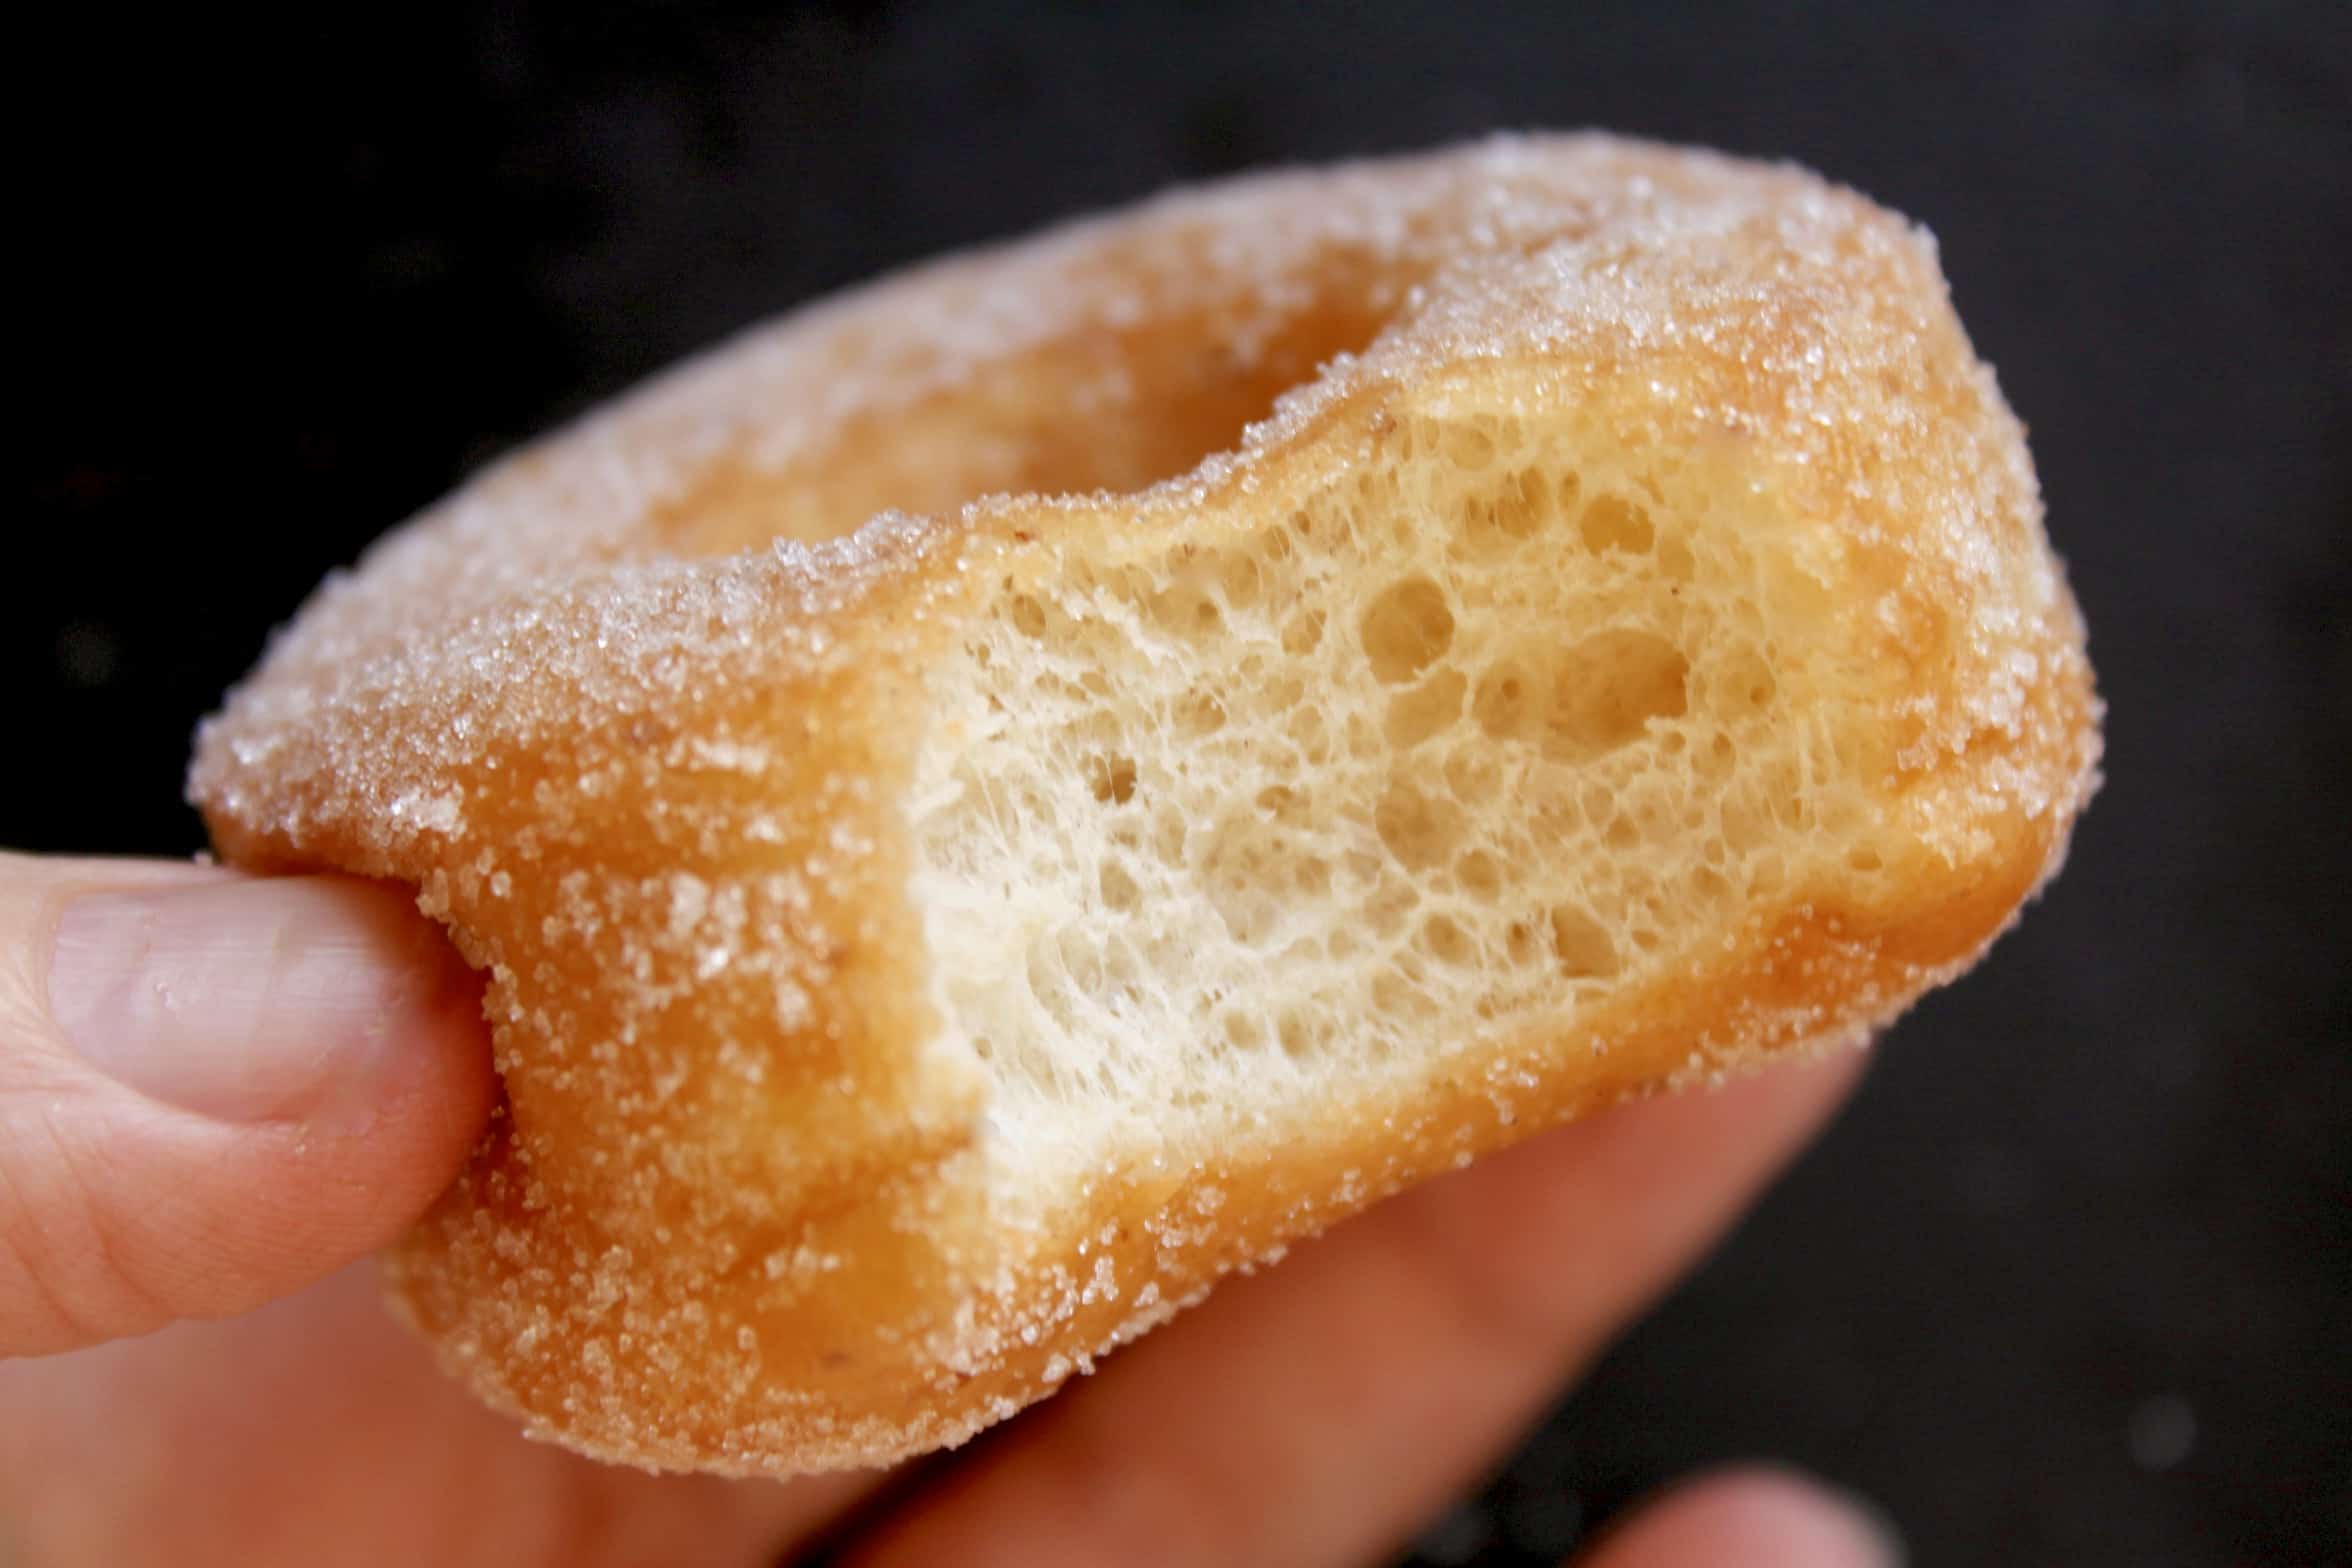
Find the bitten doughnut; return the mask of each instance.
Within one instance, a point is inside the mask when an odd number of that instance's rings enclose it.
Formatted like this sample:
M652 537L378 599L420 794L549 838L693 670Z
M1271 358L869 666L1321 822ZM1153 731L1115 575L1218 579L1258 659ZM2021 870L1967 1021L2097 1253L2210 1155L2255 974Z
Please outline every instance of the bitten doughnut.
M334 869L406 882L481 970L506 1103L463 1177L389 1260L397 1304L480 1397L585 1452L649 1466L776 1474L881 1463L965 1440L1172 1315L1223 1276L1411 1182L1607 1103L1865 1035L1972 962L2056 865L2095 776L2098 710L2078 616L2049 549L2023 434L1955 319L1926 234L1807 172L1588 136L1503 139L1427 156L1233 180L906 273L759 328L497 464L325 584L200 736L190 786L224 858L265 872Z

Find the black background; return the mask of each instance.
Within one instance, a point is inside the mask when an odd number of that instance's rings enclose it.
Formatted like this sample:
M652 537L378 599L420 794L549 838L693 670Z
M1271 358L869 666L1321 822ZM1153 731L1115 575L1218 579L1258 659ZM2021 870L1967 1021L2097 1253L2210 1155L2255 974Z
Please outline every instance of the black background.
M1793 1458L1886 1500L1924 1564L2352 1562L2352 1063L2347 1063L2352 541L2352 9L2337 5L1280 7L1086 8L1034 4L631 13L544 4L317 18L280 31L166 33L96 13L15 38L23 90L50 94L16 138L20 413L6 554L5 668L19 721L0 771L0 840L35 848L185 853L200 837L177 793L190 727L321 574L495 451L738 325L915 256L1240 166L1410 147L1502 126L1597 124L1811 162L1933 226L1966 321L2027 422L2110 704L2108 777L2063 879L1987 967L1899 1028L1857 1106L1716 1260L1616 1351L1478 1500L1431 1527L1428 1561L1547 1562L1642 1487L1713 1457Z

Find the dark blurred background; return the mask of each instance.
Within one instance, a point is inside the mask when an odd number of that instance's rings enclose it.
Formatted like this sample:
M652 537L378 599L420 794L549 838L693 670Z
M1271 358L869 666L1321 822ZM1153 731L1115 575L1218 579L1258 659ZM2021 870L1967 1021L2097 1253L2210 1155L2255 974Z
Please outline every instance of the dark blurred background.
M2057 544L2070 561L2111 712L2108 775L2065 876L1986 967L1901 1026L1854 1110L1711 1264L1611 1355L1479 1495L1430 1526L1416 1562L1548 1563L1643 1488L1721 1456L1777 1454L1872 1493L1901 1519L1921 1564L2352 1563L2352 986L2344 905L2352 884L2352 6L1904 5L1800 6L836 6L762 11L513 4L314 19L263 35L217 19L137 26L99 11L17 32L15 54L48 103L17 137L20 387L1 634L17 725L0 776L0 841L33 848L183 853L200 843L178 785L191 727L322 574L497 451L738 326L899 262L1194 178L1267 162L1403 149L1500 127L1600 125L1807 161L1932 225L1966 321L2032 430Z

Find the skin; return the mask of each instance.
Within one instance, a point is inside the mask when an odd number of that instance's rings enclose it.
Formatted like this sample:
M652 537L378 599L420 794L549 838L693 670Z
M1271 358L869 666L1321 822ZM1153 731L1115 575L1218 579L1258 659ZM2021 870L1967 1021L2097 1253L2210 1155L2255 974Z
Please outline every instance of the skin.
M642 1475L530 1442L464 1395L380 1309L365 1256L397 1233L458 1169L495 1093L471 981L422 919L392 892L340 879L257 880L187 865L0 857L0 1414L0 1565L424 1561L501 1567L788 1563L818 1544L852 1565L1129 1562L1310 1565L1379 1562L1478 1476L1636 1314L1700 1256L1850 1092L1860 1054L1779 1066L1722 1089L1642 1103L1562 1129L1389 1202L1244 1280L961 1453L898 1472L773 1483ZM1577 1561L1620 1568L1657 1564L1864 1565L1898 1561L1892 1539L1862 1506L1786 1471L1747 1467L1697 1479L1636 1510Z

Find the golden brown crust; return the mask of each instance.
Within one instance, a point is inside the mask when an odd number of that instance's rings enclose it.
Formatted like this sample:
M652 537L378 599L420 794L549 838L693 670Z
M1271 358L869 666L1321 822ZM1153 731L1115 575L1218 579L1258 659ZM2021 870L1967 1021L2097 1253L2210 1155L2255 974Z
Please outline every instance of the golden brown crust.
M1407 1183L1601 1104L1873 1029L1974 959L2056 864L2093 777L2097 709L2077 616L2048 552L2021 434L1951 314L1928 242L1897 220L1804 174L1594 138L1555 138L1229 185L906 276L755 334L493 469L324 591L202 737L191 786L224 857L259 869L335 868L408 882L492 978L489 1007L509 1104L484 1151L391 1262L404 1310L483 1395L571 1445L635 1463L767 1473L884 1462L970 1436L1241 1266ZM1400 418L1481 400L1594 423L1626 450L1700 454L1818 525L1801 544L1853 676L1879 695L1861 764L1889 825L1884 873L1864 883L1822 868L1710 960L1581 1016L1575 1038L1527 1039L1183 1167L1106 1169L1031 1236L993 1227L973 1150L985 1090L967 1064L935 1050L902 799L926 713L925 676L986 579L1049 569L1061 541L1275 510L1338 471L1387 461Z

